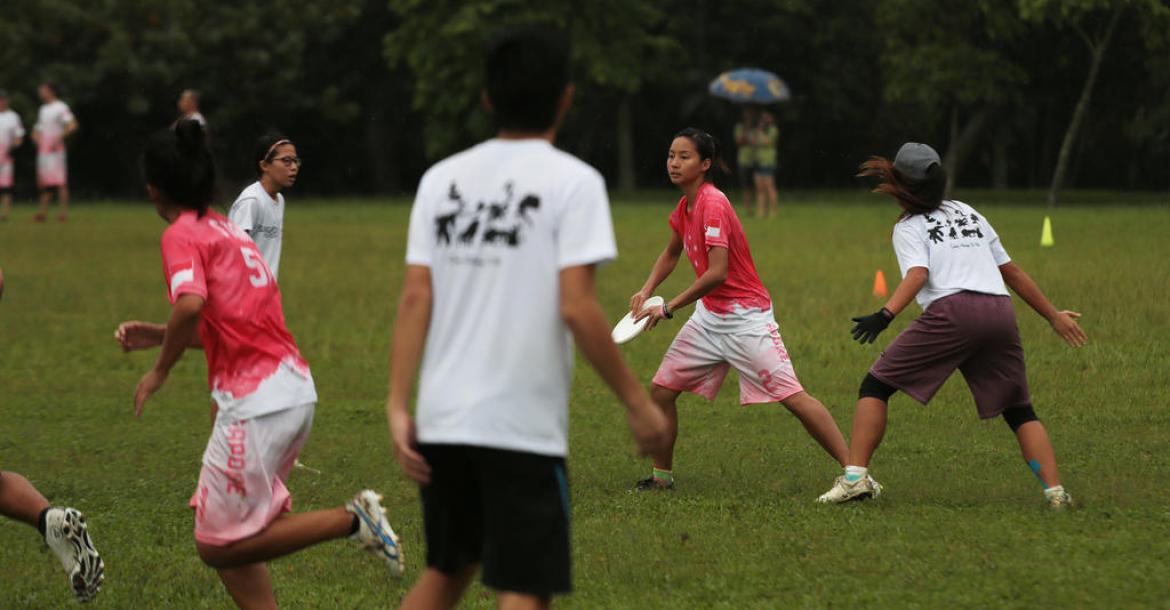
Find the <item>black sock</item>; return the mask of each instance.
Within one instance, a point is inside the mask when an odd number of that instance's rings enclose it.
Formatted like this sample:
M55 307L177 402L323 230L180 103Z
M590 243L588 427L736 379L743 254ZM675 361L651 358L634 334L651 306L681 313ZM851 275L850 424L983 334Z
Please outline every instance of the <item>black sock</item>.
M51 508L46 508L41 511L38 517L37 524L37 528L43 538L46 534L46 518L47 514Z
M352 535L358 532L360 528L360 521L358 516L354 514L351 528L349 534Z

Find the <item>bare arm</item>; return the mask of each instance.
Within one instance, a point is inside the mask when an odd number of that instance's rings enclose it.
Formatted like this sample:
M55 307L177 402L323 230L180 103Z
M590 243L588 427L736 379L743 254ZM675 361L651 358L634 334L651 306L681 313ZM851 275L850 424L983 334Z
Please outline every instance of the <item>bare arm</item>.
M672 231L670 241L657 259L649 276L640 290L630 298L630 311L636 315L641 312L643 302L652 295L654 290L671 274L676 267L682 251L683 245L681 240L677 234Z
M114 338L118 341L124 352L128 352L155 347L162 345L167 325L138 321L128 321L119 325L115 332ZM197 332L191 335L190 342L187 348L202 349L201 337Z
M65 125L62 134L62 140L68 137L78 129L78 124L76 120L69 120Z
M1059 310L1048 300L1039 287L1024 270L1012 261L998 267L1006 284L1017 294L1035 311L1049 322L1054 330L1071 346L1076 347L1083 346L1087 341L1087 337L1076 321L1082 314L1073 311Z
M409 409L410 394L419 368L429 328L433 298L431 275L429 267L408 264L393 329L390 370L390 387L386 405L387 415L396 456L405 474L412 479L423 484L429 482L430 468L421 454L417 452L415 424Z
M171 369L194 339L192 335L196 335L201 312L205 302L202 297L191 294L182 294L175 302L165 330L161 350L153 369L141 378L136 389L135 398L135 415L141 416L146 400L164 384Z
M681 293L666 303L667 308L672 312L691 304L723 285L727 278L728 272L728 249L724 247L711 247L708 251L708 269ZM659 321L665 318L664 312L660 310L644 312L643 317L649 318L646 329L653 329Z
M929 270L924 267L911 267L884 306L889 312L895 316L902 312L914 299L927 282L929 278Z
M626 407L627 419L640 451L645 454L657 451L665 441L667 422L664 415L631 372L611 337L607 320L597 299L595 288L595 269L592 264L565 268L560 273L561 316L572 333L579 349L600 376Z

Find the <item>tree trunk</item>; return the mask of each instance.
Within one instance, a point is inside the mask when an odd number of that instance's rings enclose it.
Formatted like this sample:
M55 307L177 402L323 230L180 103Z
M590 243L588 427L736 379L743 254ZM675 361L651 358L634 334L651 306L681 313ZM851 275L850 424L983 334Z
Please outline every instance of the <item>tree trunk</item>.
M636 188L635 173L633 123L631 104L631 97L628 93L623 95L618 108L617 126L618 172L618 179L619 188L624 191L632 191Z
M1090 69L1061 145L1047 199L1049 208L1054 207L1058 200L1060 191L1063 187L1072 150L1083 121L1099 71L1100 65L1118 24L1123 8L1119 6L1114 10L1102 39L1097 44L1087 41L1091 54Z
M979 111L960 128L958 107L953 108L950 130L950 139L943 160L943 166L947 173L947 182L944 197L950 198L958 181L958 177L983 133L984 128L992 114L991 110L986 108Z
M1009 162L1008 155L1010 134L1006 129L1002 128L995 132L993 147L992 174L992 182L993 188L998 190L1007 189L1009 185L1008 175L1009 167Z

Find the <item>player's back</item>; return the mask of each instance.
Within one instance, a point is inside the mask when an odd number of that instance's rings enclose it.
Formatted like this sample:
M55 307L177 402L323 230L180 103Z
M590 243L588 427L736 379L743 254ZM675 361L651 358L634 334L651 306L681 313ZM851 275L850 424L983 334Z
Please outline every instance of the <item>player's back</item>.
M247 394L283 362L305 367L292 337L285 325L279 287L252 240L242 230L214 211L209 211L201 218L194 212L185 212L163 233L162 244L164 269L172 302L184 293L202 296L204 303L199 331L209 364L209 376L212 387L233 388L237 395Z
M572 368L572 343L560 315L559 274L563 268L608 260L616 255L604 181L597 171L542 139L508 140L490 140L438 163L423 177L412 213L407 263L430 267L434 300L419 389L419 435L423 442L451 442L512 448L547 454L563 454L568 386Z

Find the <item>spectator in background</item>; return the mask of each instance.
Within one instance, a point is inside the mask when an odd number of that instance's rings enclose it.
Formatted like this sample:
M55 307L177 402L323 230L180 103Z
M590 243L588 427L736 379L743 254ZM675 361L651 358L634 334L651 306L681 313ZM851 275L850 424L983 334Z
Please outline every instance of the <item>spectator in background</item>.
M34 217L35 222L45 222L53 190L57 191L59 210L58 219L63 222L67 220L69 196L67 181L67 165L65 139L77 129L78 125L68 105L59 99L56 87L49 83L43 83L38 88L38 95L43 103L38 112L38 118L33 130L32 137L38 148L37 164L38 188L40 190L39 211Z
M754 143L755 163L753 167L753 178L756 201L756 217L772 216L778 211L778 197L774 178L777 165L777 157L776 146L778 138L778 129L772 114L762 110L750 137Z
M14 185L13 162L9 152L21 145L25 132L19 115L9 108L7 95L6 91L0 89L0 222L7 220L11 209L13 187Z
M192 89L185 89L181 93L177 103L177 107L180 115L176 121L176 123L181 120L193 120L199 123L207 133L207 121L200 111L200 94L198 90Z
M745 212L751 209L751 203L754 198L754 166L756 161L755 148L752 137L759 115L758 107L750 105L745 105L742 112L741 119L734 127L734 138L737 149L737 174L743 198L743 208Z

